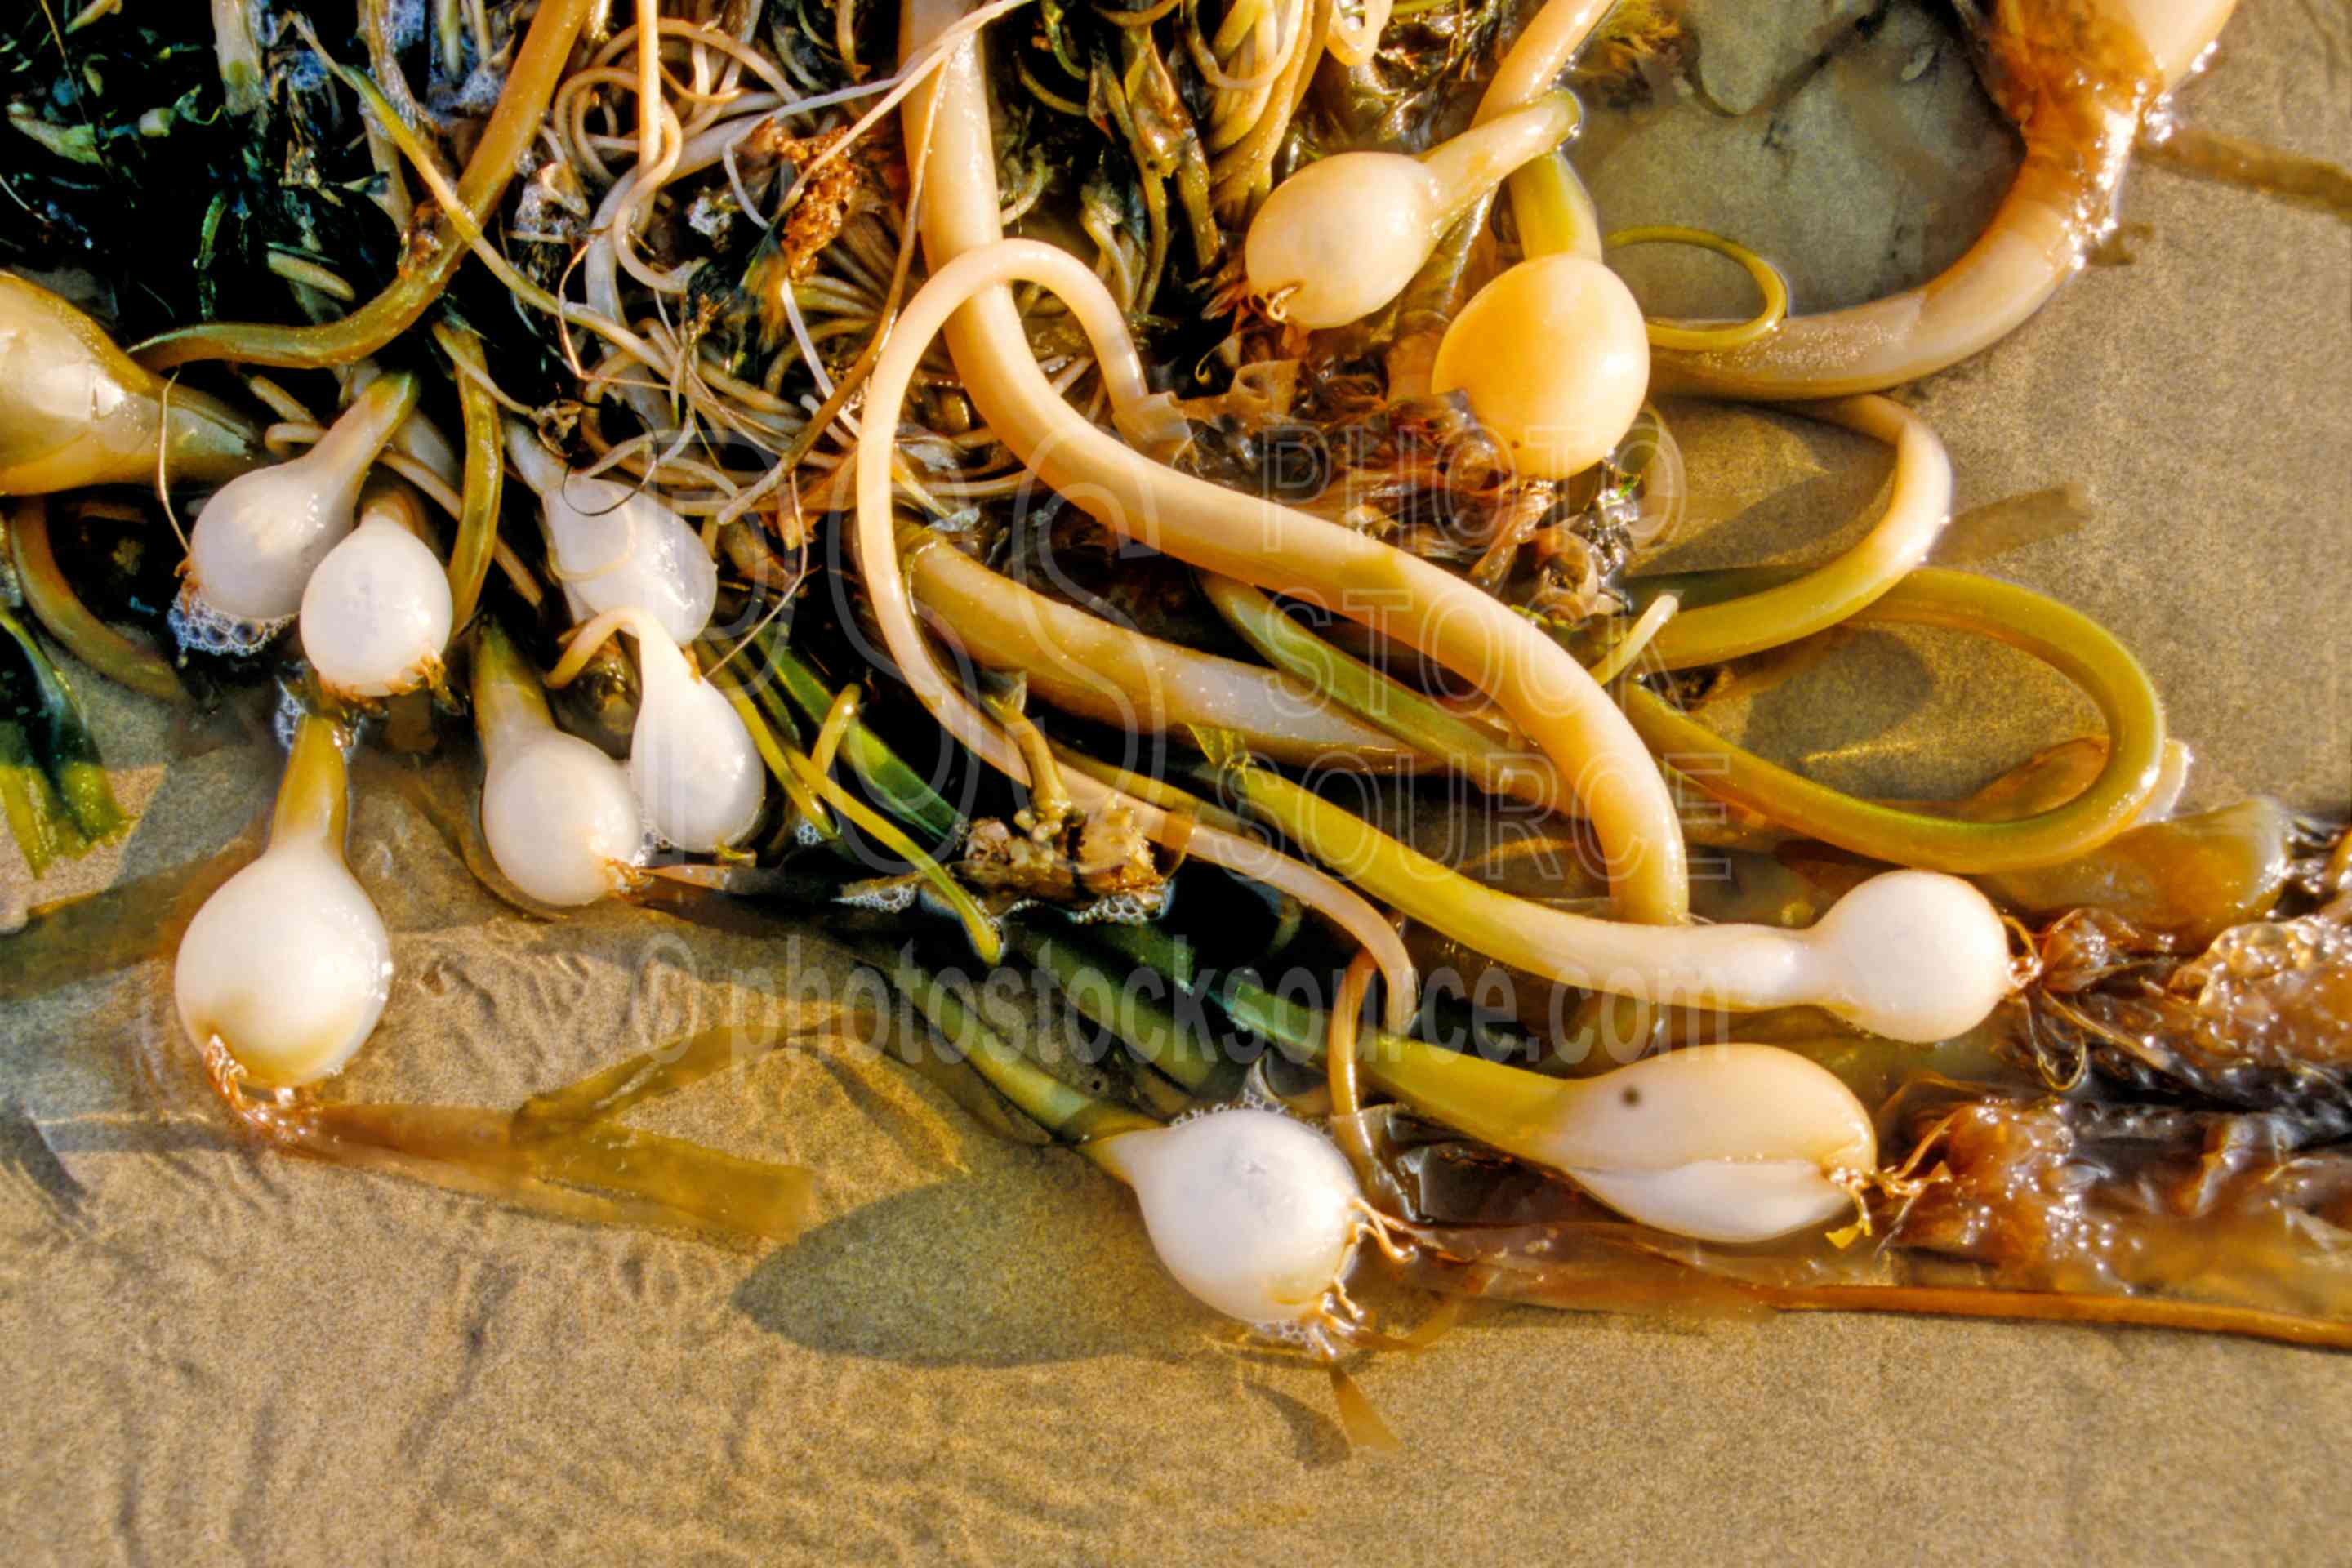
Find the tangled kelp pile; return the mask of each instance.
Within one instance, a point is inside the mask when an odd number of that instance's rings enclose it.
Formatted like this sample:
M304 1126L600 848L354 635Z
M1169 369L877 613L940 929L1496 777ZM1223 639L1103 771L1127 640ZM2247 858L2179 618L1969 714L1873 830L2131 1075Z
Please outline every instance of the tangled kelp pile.
M2156 1322L2338 1343L2344 841L2267 802L2176 816L2186 762L2145 670L2104 628L2042 595L1926 563L1950 514L1952 463L1919 414L1874 393L1979 350L2042 303L2103 228L2126 138L2225 18L2025 6L1987 24L2000 100L2021 116L2027 164L1988 243L1900 300L1803 316L1768 258L1692 230L1604 231L1560 149L1582 114L1561 83L1636 96L1679 47L1654 6L1098 8L918 0L905 15L716 5L538 5L358 6L350 21L225 3L206 39L92 8L0 58L28 90L11 122L47 154L12 309L47 350L0 467L19 506L10 552L37 617L85 663L163 698L223 700L275 677L293 748L268 848L212 894L179 944L179 1018L238 1123L279 1146L585 1217L777 1240L800 1224L805 1177L620 1128L616 1115L726 1063L633 1061L511 1110L340 1104L322 1094L386 1004L392 949L344 855L347 744L481 751L480 874L535 914L618 897L727 921L759 904L824 908L1003 1100L1134 1186L1162 1258L1201 1300L1326 1360L1392 1344L1347 1289L1360 1251L1443 1289L1596 1305L1653 1297ZM1959 802L1865 801L1817 784L1714 735L1707 703L1854 626L1956 628L2027 651L2085 691L2105 728ZM1664 388L1789 398L1894 450L1888 504L1860 543L1815 569L1655 577L1641 571L1685 500ZM1336 800L1339 780L1387 773L1444 777L1541 813L1565 854L1533 885L1426 854ZM9 625L26 657L10 817L28 844L66 853L114 830L89 738L44 649ZM940 970L958 945L988 967L1021 953L1139 1064L1075 1086L987 1030ZM1695 242L1743 262L1763 301L1741 321L1646 320L1605 259L1612 245ZM153 214L203 237L196 268L139 292L100 258L181 136L214 188L162 190ZM1433 943L1519 994L1471 1023L1421 981ZM193 516L176 589L158 593L155 543ZM1693 842L1738 858L1727 887L1691 878ZM89 609L173 636L169 659Z

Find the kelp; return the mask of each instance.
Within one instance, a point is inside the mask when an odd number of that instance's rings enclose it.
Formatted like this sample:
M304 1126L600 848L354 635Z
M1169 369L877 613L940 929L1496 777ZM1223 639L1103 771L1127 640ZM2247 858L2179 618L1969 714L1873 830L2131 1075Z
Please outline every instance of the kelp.
M2199 1104L2293 1116L2342 1136L2352 1131L2352 929L2328 910L2231 926L2201 949L2183 949L2165 932L2143 930L2112 910L2087 907L2061 916L2041 933L2037 946L2042 972L2006 1031L2006 1049L2056 1088L2073 1090L2089 1075L2130 1092L2168 1094Z
M131 820L114 799L95 740L67 680L30 631L5 604L0 604L0 633L16 652L13 659L0 653L0 808L27 864L37 878L57 859L76 858L125 832Z
M1726 1248L1675 1237L1616 1218L1567 1184L1390 1107L1363 1113L1381 1172L1380 1193L1424 1244L1408 1276L1431 1289L1582 1310L1705 1317L1753 1316L1778 1310L1873 1311L2172 1327L2347 1349L2352 1337L2352 1152L2323 1146L2326 1133L2288 1119L2047 1098L2003 1087L1924 1079L1883 1112L1898 1129L1886 1152L1901 1163L1874 1199L1868 1238L1800 1238L1762 1248Z
M2084 1106L1975 1085L1947 1084L1895 1112L1905 1128L1906 1175L1880 1202L1875 1237L1867 1246L1816 1241L1758 1252L1695 1244L1570 1206L1555 1194L1515 1193L1480 1172L1480 1154L1425 1137L1391 1141L1391 1162L1431 1226L1413 1277L1434 1289L1584 1310L1748 1316L1773 1310L1873 1311L2179 1328L2339 1348L2352 1346L2346 1198L2352 1190L2352 1157L2311 1148L2304 1132L2273 1121L2136 1106Z
M677 355L666 386L576 326L520 304L408 197L353 97L289 31L255 37L252 65L225 84L196 7L126 7L58 35L39 14L0 25L20 220L0 230L0 259L78 287L122 338L215 318L330 317L422 266L452 281L440 340L456 360L468 461L454 574L462 611L504 593L485 576L499 524L496 378L587 462L667 489L685 473L711 542L750 583L706 654L801 810L754 862L664 870L660 893L709 919L719 891L805 905L834 891L781 866L839 814L919 869L849 893L891 910L955 915L991 962L1007 902L1128 895L1154 849L1111 816L1034 837L1010 808L942 795L944 775L838 689L859 663L819 656L790 613L815 566L793 557L835 523L849 384L899 301L913 170L887 122L782 204L846 121L772 122L645 203L637 254L681 292L629 291L616 315ZM1391 1107L1360 1113L1381 1163L1376 1201L1423 1228L1422 1279L1444 1289L1587 1305L1891 1309L2159 1321L2342 1342L2341 1237L2352 1216L2352 941L2282 808L2260 801L2128 831L2062 865L1987 875L1981 884L2037 930L2038 980L1983 1037L1913 1051L1790 1013L1739 1021L1888 1100L1887 1173L1866 1245L1809 1240L1733 1253L1626 1225L1562 1182ZM1425 396L1428 342L1516 238L1509 216L1465 219L1389 310L1311 341L1257 318L1231 283L1236 240L1257 192L1307 158L1371 143L1418 151L1461 129L1517 10L1496 0L1400 5L1365 65L1286 66L1255 108L1223 125L1209 42L1223 14L1186 1L1129 12L1045 0L992 35L999 166L1014 223L1099 261L1163 391L1193 423L1189 468L1388 537L1560 630L1590 662L1610 652L1605 631L1668 437L1654 413L1599 473L1559 486L1518 482L1461 400ZM268 1103L223 1085L247 1123L292 1148L584 1216L764 1238L792 1235L807 1197L804 1177L621 1128L620 1113L732 1061L736 1046L705 1039L509 1109ZM900 433L908 501L1024 584L1184 641L1223 637L1184 572L1033 494L936 355ZM1240 1063L1272 1043L1309 1057L1326 1021L1144 924L1077 929L1040 912L1004 928L1076 1007L1156 1067L1134 1089L1156 1114L1234 1093ZM86 727L42 647L12 617L0 673L0 795L35 868L121 828ZM382 4L321 46L373 69L373 87L442 168L459 169L536 7L488 5L488 48L436 32L404 42ZM572 289L614 169L533 145L523 165L478 181L489 245L544 290ZM765 7L751 46L807 92L869 81L897 58L895 6L790 0ZM1743 845L1704 912L1802 925L1855 862L1736 813L1717 837ZM1521 1051L1564 1073L1615 1038L1644 1050L1717 1037L1674 1016L1620 1032L1607 1003L1574 998L1564 1026L1459 1031L1470 1049ZM161 517L91 531L60 512L58 565L102 616L168 553ZM1219 963L1297 958L1327 996L1339 963L1279 897L1271 918L1205 933ZM1584 78L1632 94L1673 29L1657 6L1628 4L1597 39ZM616 652L567 698L574 728L618 744L635 710L635 680ZM1053 304L1024 299L1033 342L1082 408L1097 396L1082 337ZM951 992L917 988L935 1023L990 1062L1011 1059ZM588 127L610 154L630 130L629 87L607 84ZM1829 641L1780 658L1743 661L1717 694L1781 679ZM37 910L35 931L78 940L113 905ZM1318 57L1332 8L1308 0L1286 11ZM85 531L131 549L119 574L68 535ZM986 910L940 866L961 851L964 881L998 879ZM194 265L116 269L177 242ZM702 422L668 434L639 426L692 406ZM1379 659L1392 648L1344 626L1333 637ZM1220 884L1191 870L1182 906Z
M1566 1183L1393 1105L1360 1113L1378 1169L1371 1195L1426 1243L1409 1276L1432 1289L1590 1310L1742 1315L1795 1310L1875 1310L2169 1326L2352 1347L2352 1161L2341 1104L2326 1098L2352 1036L2352 938L2323 914L2241 927L2178 971L2183 1016L2203 1019L2193 1045L2228 1055L2229 1068L2197 1080L2147 1062L2051 1093L2026 1081L1940 1078L1930 1064L1967 1062L1969 1051L1904 1049L1867 1063L1885 1142L1867 1244L1801 1237L1761 1248L1715 1247L1624 1222ZM1145 926L1105 933L1124 954L1184 981L1158 994L1209 1000L1231 1024L1299 1055L1319 1049L1322 1018L1244 970L1216 970L1171 933ZM1065 980L1131 999L1113 963L1091 978L1080 970ZM1839 1043L1787 1042L1839 1067Z
M1121 12L1044 0L1034 31L996 58L1000 100L1006 107L998 159L1005 190L1030 189L1027 202L1080 214L1080 226L1105 261L1136 329L1179 363L1190 357L1175 346L1196 330L1187 325L1207 299L1208 281L1229 245L1211 204L1211 164L1200 127L1209 89L1185 51L1171 45L1173 19L1142 20L1148 11Z
M184 702L188 695L168 663L155 649L124 636L90 611L63 575L52 541L46 499L33 496L23 500L4 526L17 584L35 620L71 653L100 673L130 688L165 701Z
M663 1049L631 1057L505 1111L484 1107L328 1100L310 1091L251 1091L216 1038L205 1053L206 1071L233 1117L249 1132L288 1152L496 1199L558 1219L681 1232L743 1250L795 1238L813 1208L813 1177L800 1167L748 1158L623 1125L621 1114L752 1059L776 1044L730 1027L667 1043Z
M105 281L114 336L126 343L168 327L218 315L282 316L290 304L287 283L269 266L273 253L320 262L363 293L391 279L401 238L373 199L382 186L351 100L292 49L267 50L257 113L228 112L205 5L124 6L68 34L56 29L42 5L18 6L0 27L0 89L11 98L8 179L13 218L0 228L0 263L34 270L86 269ZM120 273L121 257L155 258L161 251L173 261Z
M2084 856L2050 867L1987 875L1979 881L1997 901L2031 918L2048 918L2072 910L2096 907L2146 933L2170 935L2184 951L2193 951L2228 929L2267 915L2286 891L2294 863L2294 818L2276 799L2255 795L2224 807L2132 828Z
M1477 80L1490 71L1517 8L1503 0L1463 0L1417 5L1408 2L1396 6L1378 53L1362 67L1321 72L1308 102L1310 132L1332 149L1377 144L1415 153L1466 127L1475 108Z
M861 718L851 717L841 731L837 754L875 798L904 823L943 845L953 845L964 828L962 816ZM745 685L755 696L763 712L788 736L798 733L792 710L795 708L809 724L823 724L837 699L815 670L788 645L783 630L772 625L754 634Z
M2155 1104L2033 1099L1929 1086L1902 1107L1922 1185L1900 1198L1892 1242L1976 1265L1994 1288L2106 1294L2158 1291L2227 1304L2351 1320L2352 1309L2352 1151L2325 1148L2332 1130L2287 1115L2251 1116Z

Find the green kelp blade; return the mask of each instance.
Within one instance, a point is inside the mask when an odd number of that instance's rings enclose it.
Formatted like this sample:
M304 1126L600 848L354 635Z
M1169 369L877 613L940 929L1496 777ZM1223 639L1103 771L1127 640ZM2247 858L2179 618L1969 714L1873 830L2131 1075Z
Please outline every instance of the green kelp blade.
M78 856L87 850L89 844L68 813L58 791L35 758L23 725L14 722L0 722L0 810L33 875L38 879L56 859Z
M21 649L31 683L32 710L19 719L0 723L0 808L36 877L58 858L75 858L125 831L130 820L115 801L93 738L68 684L26 627L5 606L0 606L0 627Z

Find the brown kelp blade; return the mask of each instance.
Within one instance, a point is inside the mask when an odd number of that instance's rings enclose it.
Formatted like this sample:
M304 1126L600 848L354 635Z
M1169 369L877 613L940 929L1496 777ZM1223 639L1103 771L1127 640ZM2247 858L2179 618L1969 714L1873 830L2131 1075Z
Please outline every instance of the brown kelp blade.
M722 1026L669 1043L657 1051L635 1054L573 1082L526 1100L514 1114L519 1130L538 1136L616 1117L637 1106L676 1093L781 1044L781 1037Z
M2255 1308L2142 1297L2028 1291L1992 1288L1939 1288L1918 1286L1759 1287L1764 1305L1781 1311L1857 1311L2053 1321L2158 1328L2225 1334L2327 1349L2352 1350L2352 1323Z
M0 1002L25 1002L64 985L97 977L170 952L196 910L256 854L256 843L247 835L215 856L95 892L34 907L26 928L7 939L7 962L0 966Z
M1458 1293L1442 1297L1434 1309L1419 1324L1404 1334L1393 1334L1366 1328L1351 1327L1346 1336L1351 1348L1416 1354L1427 1350L1457 1327L1466 1309L1467 1297Z
M318 1106L297 1149L341 1163L384 1169L490 1195L562 1217L676 1229L734 1242L791 1242L804 1227L812 1202L813 1176L802 1168L740 1158L683 1141L604 1122L582 1125L553 1136L520 1135L512 1114L472 1106L382 1104ZM566 1194L561 1202L548 1202L550 1187Z
M1933 1286L1901 1284L1789 1284L1732 1279L1696 1271L1593 1270L1587 1265L1486 1261L1470 1265L1439 1264L1416 1271L1421 1283L1438 1289L1578 1310L1681 1317L1759 1319L1775 1311L1836 1311L2063 1322L2169 1329L2231 1335L2328 1349L2352 1350L2352 1322L2269 1310L2148 1296L2024 1290L1989 1286Z
M802 1167L741 1158L682 1140L617 1125L607 1112L681 1085L645 1072L643 1058L592 1076L572 1100L560 1091L511 1112L479 1107L391 1103L343 1104L256 1098L245 1091L241 1070L216 1037L204 1050L208 1077L239 1122L275 1147L335 1163L399 1174L436 1186L502 1201L553 1218L682 1232L737 1247L796 1239L813 1208L813 1175ZM549 1101L577 1113L546 1112ZM688 1069L685 1082L704 1075Z
M1344 1369L1334 1363L1328 1368L1341 1428L1352 1447L1385 1453L1400 1452L1402 1445L1357 1383Z

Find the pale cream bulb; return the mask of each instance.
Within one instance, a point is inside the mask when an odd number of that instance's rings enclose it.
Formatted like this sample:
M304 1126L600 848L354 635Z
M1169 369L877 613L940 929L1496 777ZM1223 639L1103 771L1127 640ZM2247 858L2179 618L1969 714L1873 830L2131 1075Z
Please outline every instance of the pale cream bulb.
M1311 329L1332 328L1362 319L1397 297L1427 261L1448 229L1483 195L1520 163L1549 153L1575 126L1578 115L1572 98L1557 93L1457 135L1419 157L1369 151L1339 153L1307 164L1274 189L1253 219L1244 242L1244 266L1251 290L1274 318Z
M386 505L364 505L358 526L329 552L311 574L302 594L299 626L303 650L325 688L342 696L373 700L415 689L436 679L452 627L453 605L444 563L401 520L399 500L388 497Z
M1120 1134L1097 1149L1103 1163L1134 1188L1154 1250L1177 1281L1203 1304L1244 1322L1270 1326L1305 1321L1321 1313L1327 1294L1345 1275L1365 1220L1360 1188L1345 1158L1327 1136L1291 1117L1265 1109L1243 1108L1199 1115L1171 1126Z
M389 939L380 915L341 858L348 780L333 722L313 714L298 724L267 848L205 900L183 937L174 961L175 1007L186 1036L199 1049L216 1037L251 1081L265 1087L293 1087L316 1081L339 1072L372 1033L386 1004L394 971Z
M1520 262L1489 282L1464 308L1444 334L1433 367L1433 389L1439 394L1463 391L1477 418L1504 442L1517 473L1527 478L1561 479L1580 473L1609 455L1630 429L1646 395L1651 360L1646 327L1639 307L1621 279L1599 262L1562 253Z
M379 377L366 387L320 439L300 457L230 479L204 505L194 525L183 595L193 612L255 625L276 626L297 614L310 574L353 527L355 508L369 467L415 404L418 384L405 373Z

